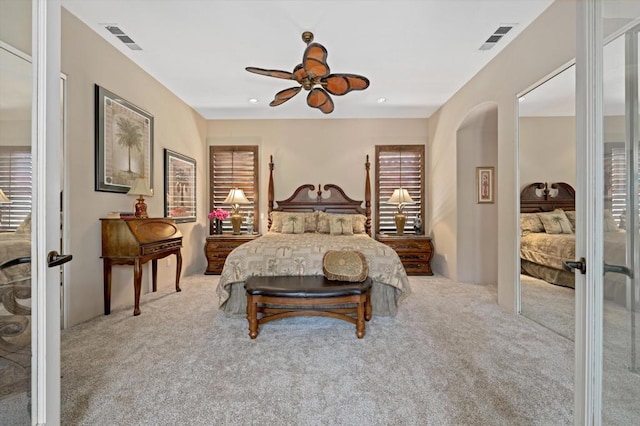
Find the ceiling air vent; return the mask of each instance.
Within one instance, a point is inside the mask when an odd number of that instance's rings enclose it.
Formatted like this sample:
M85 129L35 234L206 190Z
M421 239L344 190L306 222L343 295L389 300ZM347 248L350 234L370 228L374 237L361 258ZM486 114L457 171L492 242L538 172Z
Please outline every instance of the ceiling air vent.
M480 47L479 50L488 50L495 46L496 43L506 34L512 29L514 25L503 25L498 28Z
M142 51L142 48L134 42L134 40L129 37L122 29L117 26L113 24L104 24L103 26L112 34L114 35L122 42L132 50Z

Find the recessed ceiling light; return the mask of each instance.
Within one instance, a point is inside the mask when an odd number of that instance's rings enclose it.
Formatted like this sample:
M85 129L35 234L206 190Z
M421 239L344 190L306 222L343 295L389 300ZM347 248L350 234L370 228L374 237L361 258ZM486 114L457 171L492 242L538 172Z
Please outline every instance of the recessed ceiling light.
M259 102L258 99L254 98L250 98L249 101L251 103L255 104Z
M386 102L387 99L383 97L381 97L377 99L377 103L382 103Z

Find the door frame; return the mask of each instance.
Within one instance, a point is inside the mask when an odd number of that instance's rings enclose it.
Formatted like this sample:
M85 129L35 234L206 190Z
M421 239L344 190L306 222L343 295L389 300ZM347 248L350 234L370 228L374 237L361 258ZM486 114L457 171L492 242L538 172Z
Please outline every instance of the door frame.
M32 331L32 423L37 424L60 424L60 280L59 268L47 268L47 252L60 249L60 164L56 160L47 163L47 159L60 158L60 68L61 46L61 5L59 0L32 0L32 58L33 64L32 157L34 165L33 171L32 238L32 282L33 290Z

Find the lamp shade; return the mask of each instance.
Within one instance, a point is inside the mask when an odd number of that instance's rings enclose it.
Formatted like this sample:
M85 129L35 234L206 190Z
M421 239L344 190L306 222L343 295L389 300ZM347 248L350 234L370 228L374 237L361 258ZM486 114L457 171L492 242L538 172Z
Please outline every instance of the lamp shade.
M141 195L146 196L153 196L153 190L150 189L146 182L145 178L137 178L134 182L127 194L130 195L137 196Z
M400 188L399 189L395 189L392 195L387 202L387 203L391 204L395 204L401 206L407 204L414 204L415 202L411 197L406 189Z
M11 201L1 189L0 190L0 203L11 203Z
M228 204L236 205L243 204L249 204L250 202L246 197L243 190L235 188L230 190L230 191L223 203Z

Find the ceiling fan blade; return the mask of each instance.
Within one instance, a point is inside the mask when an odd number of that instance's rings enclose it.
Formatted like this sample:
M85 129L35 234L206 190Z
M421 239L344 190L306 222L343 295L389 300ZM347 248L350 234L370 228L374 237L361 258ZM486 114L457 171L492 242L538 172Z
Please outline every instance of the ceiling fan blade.
M313 88L309 93L307 97L307 104L311 107L320 109L323 113L328 114L334 111L334 105L332 100L328 93L324 90L320 88Z
M277 78L295 80L295 76L291 72L278 70L270 70L253 67L246 67L245 69L246 71L258 74Z
M331 94L341 96L353 90L363 90L369 87L369 80L365 77L353 74L331 74L325 78L323 78L321 82L324 88Z
M326 49L321 45L317 43L310 43L305 50L302 63L305 71L312 79L316 77L327 77L330 73L330 69L326 61L328 54Z
M299 64L294 68L293 73L294 77L296 81L301 84L304 79L308 77L308 76L302 64Z
M276 94L274 100L268 105L273 106L277 106L282 104L290 99L300 92L301 87L297 86L299 87L294 87L286 89L281 91Z

